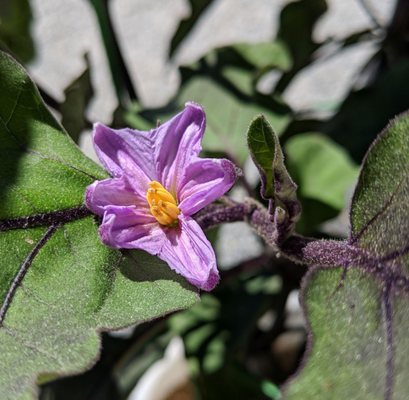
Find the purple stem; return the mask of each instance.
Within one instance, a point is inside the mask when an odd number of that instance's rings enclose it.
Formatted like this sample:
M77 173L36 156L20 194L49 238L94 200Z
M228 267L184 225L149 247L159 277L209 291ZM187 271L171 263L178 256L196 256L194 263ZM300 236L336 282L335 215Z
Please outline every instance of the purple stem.
M4 231L14 229L24 229L42 226L47 226L59 224L64 224L79 219L92 215L91 211L82 205L78 207L69 209L55 211L53 212L36 214L31 216L10 219L4 220L0 220L0 231Z
M267 209L259 203L254 201L249 201L242 203L232 203L228 205L213 205L196 215L196 220L204 230L226 222L247 221L263 240L275 250L294 262L308 265L332 268L341 266L345 268L352 267L359 268L375 277L381 282L389 281L394 287L409 293L409 279L397 268L393 266L393 261L402 254L407 252L407 248L384 257L376 257L365 250L347 241L335 240L328 240L309 238L294 234L282 243L278 241L280 236L271 220L271 216Z
M394 336L393 331L392 292L392 282L387 282L383 289L382 300L383 310L385 323L386 339L386 372L385 383L384 400L392 400L394 383L395 361Z

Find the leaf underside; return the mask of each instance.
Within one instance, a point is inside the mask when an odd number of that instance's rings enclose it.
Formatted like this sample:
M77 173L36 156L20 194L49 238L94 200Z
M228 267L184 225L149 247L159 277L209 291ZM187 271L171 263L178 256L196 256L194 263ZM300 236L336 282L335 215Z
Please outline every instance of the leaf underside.
M408 257L409 247L409 209L407 200L409 192L409 115L405 114L394 120L377 139L366 156L351 207L351 233L349 244L364 253L367 260L360 265L348 265L348 270L335 266L331 268L314 268L305 279L302 297L311 332L304 362L305 366L287 386L286 398L291 399L375 399L395 400L406 399L409 392L409 359L408 355L409 303Z
M142 252L130 252L130 258L101 244L97 232L97 226L92 215L63 224L56 220L48 226L0 231L0 297L3 314L0 323L0 399L30 398L35 392L35 382L40 375L55 376L76 373L90 366L98 357L100 342L98 331L115 329L155 318L175 310L188 307L198 300L196 291L162 262ZM31 217L82 206L85 187L95 180L108 177L103 170L83 155L54 119L43 103L36 88L21 66L4 53L0 53L0 197L1 203L0 222ZM15 292L11 293L12 282L19 270L28 263L30 267Z

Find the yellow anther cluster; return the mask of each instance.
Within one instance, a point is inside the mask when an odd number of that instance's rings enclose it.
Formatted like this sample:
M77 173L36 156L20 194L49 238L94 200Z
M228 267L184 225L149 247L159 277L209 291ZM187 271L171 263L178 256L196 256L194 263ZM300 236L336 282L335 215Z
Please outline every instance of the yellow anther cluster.
M178 215L181 213L174 198L160 183L156 181L149 182L149 189L147 190L146 197L150 207L150 210L152 214L160 224L167 226L173 226L177 225L178 221Z

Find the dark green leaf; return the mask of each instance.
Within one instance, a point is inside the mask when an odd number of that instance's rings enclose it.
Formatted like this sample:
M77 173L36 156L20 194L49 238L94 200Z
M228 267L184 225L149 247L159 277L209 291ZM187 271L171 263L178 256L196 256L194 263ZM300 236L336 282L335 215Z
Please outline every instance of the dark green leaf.
M349 150L354 159L360 162L368 147L374 139L376 135L388 122L392 118L399 113L403 112L409 108L409 82L407 78L409 71L409 61L404 61L395 65L389 70L383 74L370 86L357 91L353 91L348 95L337 114L333 117L319 129Z
M123 106L128 105L129 101L137 101L137 92L133 84L123 57L121 51L117 38L115 30L112 23L108 1L109 0L88 0L94 9L98 22L101 33L105 51L108 61L112 78L118 99L119 104Z
M34 42L33 42L30 31L32 19L32 14L29 0L2 0L0 3L0 48L10 52L23 62L27 62L31 60L35 54Z
M85 129L90 127L85 114L88 105L94 93L91 81L89 58L85 54L86 68L81 75L77 78L64 90L65 98L64 102L60 106L60 111L62 115L62 124L68 133L77 144L80 136L80 135Z
M0 294L2 309L9 304L0 326L0 399L29 398L37 377L42 382L58 375L78 372L89 367L98 357L100 342L98 331L117 328L150 319L193 304L197 299L197 293L162 262L142 252L135 252L125 259L120 252L102 245L97 234L97 226L92 216L56 226L54 232L47 227L8 230L0 232ZM83 155L54 119L42 101L37 90L21 66L4 53L0 53L0 179L1 221L52 212L82 206L85 188L96 179L104 179L108 174ZM10 300L6 302L6 293L11 294L11 282L26 260L31 260L31 266ZM37 253L30 255L37 248Z
M277 40L284 44L289 51L292 61L292 66L290 70L282 76L275 89L281 94L299 71L310 63L313 57L313 53L321 46L313 40L313 30L316 23L320 17L324 14L327 9L327 5L326 0L301 0L299 1L291 2L282 9L280 16L280 23L279 30L277 34Z
M374 143L366 157L354 196L351 208L351 236L359 245L377 256L385 256L404 249L408 245L409 219L409 205L408 201L409 189L409 114L405 114L393 120L390 124ZM408 271L408 255L403 254L395 259L405 271Z
M311 55L319 46L313 40L312 35L315 23L327 9L326 0L302 0L287 4L283 9L280 16L280 24L279 31L277 35L277 39L283 42L288 48L294 62L294 67L298 68L308 62Z
M252 157L260 173L262 185L261 192L263 198L268 199L273 198L274 194L273 162L275 157L276 149L280 146L278 140L272 128L264 116L260 116L252 121L248 130L247 139L248 146Z

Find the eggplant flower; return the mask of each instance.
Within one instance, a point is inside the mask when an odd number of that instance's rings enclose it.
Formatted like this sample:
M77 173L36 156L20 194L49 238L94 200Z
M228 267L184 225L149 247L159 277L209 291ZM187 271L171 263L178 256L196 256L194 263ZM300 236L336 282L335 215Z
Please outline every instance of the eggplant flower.
M205 115L203 109L197 104L187 103L183 111L159 127L148 132L133 130L128 128L115 130L98 123L94 126L94 146L99 159L112 178L95 182L86 189L86 205L93 212L102 217L102 223L99 228L99 234L103 243L114 248L141 249L162 259L174 270L200 289L208 291L213 289L219 280L214 251L202 230L192 216L204 207L217 199L230 189L236 178L235 167L230 161L223 159L207 159L198 157L201 150L201 141L205 128Z

